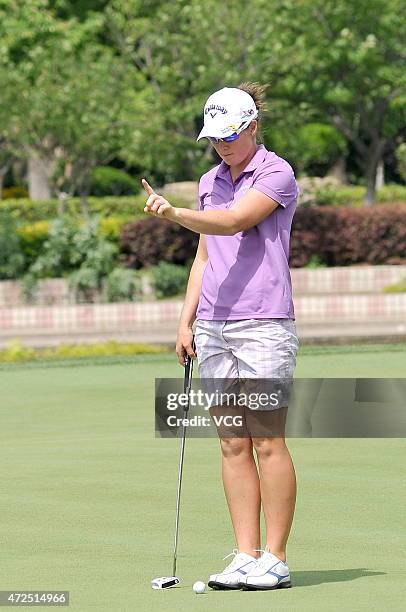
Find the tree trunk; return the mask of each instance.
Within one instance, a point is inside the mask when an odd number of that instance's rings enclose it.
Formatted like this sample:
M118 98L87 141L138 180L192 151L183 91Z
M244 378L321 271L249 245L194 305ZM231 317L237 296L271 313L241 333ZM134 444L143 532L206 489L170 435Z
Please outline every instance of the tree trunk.
M364 198L364 205L367 207L372 206L375 200L377 177L377 170L379 161L381 160L386 142L383 139L372 143L368 151L367 158L365 161L367 191Z
M380 158L380 159L377 166L376 178L376 182L375 186L376 190L380 189L384 186L385 182L384 171L384 163L383 158Z
M345 158L346 157L342 156L336 160L336 161L331 167L326 175L336 178L341 184L346 184L347 182L346 169Z
M46 200L51 198L51 192L49 184L49 177L51 164L49 160L44 159L34 153L33 153L28 162L28 175L29 195L31 200Z
M376 176L375 171L372 175L372 173L367 175L367 189L364 198L364 205L365 207L369 207L373 205L375 200L376 186Z

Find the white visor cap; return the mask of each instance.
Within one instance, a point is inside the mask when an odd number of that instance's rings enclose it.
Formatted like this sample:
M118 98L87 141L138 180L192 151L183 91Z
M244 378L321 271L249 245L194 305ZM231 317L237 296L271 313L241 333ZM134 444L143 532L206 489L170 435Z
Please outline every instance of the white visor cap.
M201 138L208 137L223 138L229 136L238 130L240 126L245 122L248 126L250 122L258 117L258 110L252 97L246 92L237 88L229 88L225 87L215 92L208 98L204 107L204 125L197 139L198 142Z

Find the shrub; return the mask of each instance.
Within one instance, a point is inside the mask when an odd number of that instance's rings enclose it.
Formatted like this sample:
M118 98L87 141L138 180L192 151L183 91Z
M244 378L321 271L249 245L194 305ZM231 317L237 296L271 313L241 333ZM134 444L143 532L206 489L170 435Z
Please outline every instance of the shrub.
M140 298L142 291L141 281L137 272L130 269L119 268L117 267L111 272L107 278L107 285L106 289L107 293L107 298L109 302L130 301L134 301Z
M121 250L123 254L123 262L126 267L137 269L157 264L163 260L167 262L184 265L190 257L194 257L198 242L198 235L176 224L154 217L149 217L128 224L123 227L121 234Z
M92 195L99 197L112 195L117 196L138 194L141 189L140 183L124 171L113 167L103 166L94 169L92 174L90 191Z
M393 183L393 184L388 183L382 187L377 191L376 198L377 203L402 203L406 202L406 186L398 184Z
M71 273L68 278L69 288L75 292L75 301L80 302L92 303L96 301L99 295L100 289L100 281L99 276L96 270L90 267L82 266L81 268Z
M130 216L120 217L114 216L110 216L105 218L101 218L99 227L100 235L117 244L119 243L121 231L125 224L133 220Z
M151 268L151 283L155 291L156 298L163 298L177 295L184 292L186 288L188 277L188 269L185 267L165 262L161 262L158 266Z
M33 360L35 357L35 350L31 348L23 346L20 340L16 339L13 339L8 342L8 345L6 349L0 350L0 362L17 362Z
M100 215L95 215L86 222L82 224L78 231L74 232L73 239L72 262L81 266L92 268L97 271L99 278L103 277L110 273L114 266L115 260L117 253L117 247L101 236L99 231Z
M383 292L386 293L401 293L406 292L406 277L405 277L398 282L384 287Z
M316 207L304 208L299 207L296 211L293 219L290 246L290 265L293 267L304 267L310 262L312 257L320 255L324 253L324 245L323 238L328 230L329 226L333 223L335 210L331 208Z
M4 188L2 191L1 195L2 199L15 199L28 198L29 196L28 190L24 187L14 186L15 187Z
M169 352L166 347L149 345L138 343L121 343L114 341L110 341L93 344L61 344L55 347L39 349L33 349L25 346L17 339L9 341L7 348L0 350L0 363L6 363L21 362L41 360L52 360L107 356L126 356L142 354L157 354Z
M104 217L112 216L133 218L138 216L145 218L144 208L146 200L145 192L132 196L122 196L94 197L90 196L88 199L90 215L100 214ZM44 201L34 201L27 199L11 199L7 200L0 200L0 210L9 211L15 219L30 223L46 219L49 220L57 217L58 205L57 199L53 199ZM65 204L65 210L66 214L76 218L82 217L82 213L80 199L75 197L67 200ZM178 197L171 197L170 202L176 206L184 204Z
M99 230L100 217L96 215L79 226L70 216L64 216L55 220L49 224L49 234L43 246L43 251L30 267L23 281L24 291L27 299L33 298L36 282L39 278L69 276L70 287L75 290L78 301L85 300L94 301L104 286L104 280L114 267L117 257L117 246L102 237Z
M18 277L22 272L25 266L25 258L22 249L21 241L17 233L17 223L10 214L0 211L0 279L13 279Z
M43 245L43 251L29 268L29 273L37 278L56 277L61 277L65 273L74 269L75 265L74 256L74 237L78 227L70 216L64 216L56 219L49 224L49 231L48 236Z
M43 252L45 243L49 236L49 229L50 223L47 221L38 221L31 224L22 225L17 228L17 233L20 239L22 247L22 250L26 259L26 265L31 265L39 256Z
M328 266L343 266L361 263L368 263L372 265L389 264L398 264L406 262L406 205L400 205L396 207L383 205L378 207L356 209L325 207L298 208L293 220L291 240L290 263L291 267L302 267L308 264L312 257L318 254Z
M78 301L83 301L92 302L98 298L99 294L105 287L105 280L114 267L116 261L117 247L103 238L99 236L99 228L100 216L94 216L86 223L73 235L72 263L80 267L69 276L69 282L70 288L74 290Z
M364 206L365 187L358 185L349 185L337 186L329 176L322 179L315 177L302 177L298 182L304 184L305 188L301 198L304 205L337 206L361 208ZM376 204L385 204L406 203L406 186L395 184L387 184L377 191L376 196ZM310 194L305 192L310 190Z
M397 162L399 176L400 175L404 181L406 181L406 142L402 142L397 148L395 153Z
M305 267L309 269L311 269L322 268L327 267L321 256L316 254L317 255L312 255L309 260Z

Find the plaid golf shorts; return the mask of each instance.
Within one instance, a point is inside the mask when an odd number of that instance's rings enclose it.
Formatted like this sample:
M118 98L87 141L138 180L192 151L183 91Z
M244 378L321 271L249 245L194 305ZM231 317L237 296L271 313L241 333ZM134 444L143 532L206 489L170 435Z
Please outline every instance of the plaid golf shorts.
M267 319L251 319L223 321L198 319L196 322L195 337L199 374L204 390L213 391L214 381L216 390L227 393L235 381L250 381L252 389L253 379L261 379L261 383L270 379L292 380L296 364L296 357L299 347L299 341L294 320L283 318L271 318Z

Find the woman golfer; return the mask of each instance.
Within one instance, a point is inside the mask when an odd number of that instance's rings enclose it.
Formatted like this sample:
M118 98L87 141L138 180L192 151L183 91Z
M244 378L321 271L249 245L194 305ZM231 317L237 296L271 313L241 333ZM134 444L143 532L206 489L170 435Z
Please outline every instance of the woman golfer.
M288 262L290 231L297 200L298 190L293 170L286 161L257 142L258 127L264 107L264 87L254 83L243 83L237 88L223 88L209 96L204 108L204 125L197 140L207 137L223 161L201 177L199 185L199 210L174 208L143 179L143 186L149 196L144 211L149 214L165 218L200 234L199 244L191 271L179 325L176 349L179 361L183 366L186 354L196 357L192 347L192 326L196 320L195 339L200 379L221 381L225 389L234 380L292 379L299 345L296 331ZM246 406L236 408L243 417L244 433L219 430L222 458L222 478L237 545L231 563L221 572L210 576L208 585L218 589L273 589L291 586L289 570L286 560L286 546L293 518L296 496L296 477L291 457L285 443L284 428L287 406L282 404L278 409L258 411ZM266 546L261 551L260 534L260 509L262 504L266 525ZM211 406L211 413L221 414L229 406ZM283 430L277 434L271 429L276 425ZM258 460L258 469L254 457L254 449Z

